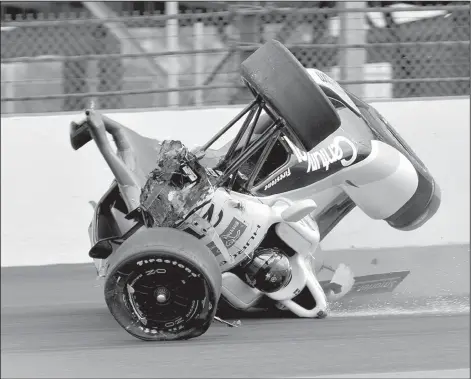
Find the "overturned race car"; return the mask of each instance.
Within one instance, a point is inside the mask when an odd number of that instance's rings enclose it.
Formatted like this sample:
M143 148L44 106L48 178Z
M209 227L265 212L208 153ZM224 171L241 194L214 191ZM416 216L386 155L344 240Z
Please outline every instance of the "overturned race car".
M387 121L372 107L346 91L335 81L319 70L306 70L281 43L269 40L240 65L242 79L254 96L254 100L203 146L191 151L179 141L161 141L144 137L92 109L86 110L84 120L71 124L70 136L72 147L77 150L93 139L116 179L96 205L89 232L92 247L89 254L94 260L99 276L104 278L104 295L110 312L124 329L137 338L156 341L194 338L205 333L223 306L245 311L269 308L307 318L325 318L328 312L328 302L347 294L354 284L349 268L339 267L330 283L321 286L316 276L313 260L320 241L356 206L373 219L386 221L391 227L402 230L415 230L433 216L440 204L440 190L423 163ZM209 148L235 124L240 125L236 137L219 150ZM107 132L113 136L116 149L109 142Z

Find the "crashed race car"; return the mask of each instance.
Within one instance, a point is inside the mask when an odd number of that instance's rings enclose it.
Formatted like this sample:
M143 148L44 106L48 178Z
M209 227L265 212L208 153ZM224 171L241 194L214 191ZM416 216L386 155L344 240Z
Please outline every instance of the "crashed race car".
M313 263L320 242L353 208L358 207L371 218L387 223L393 228L406 231L418 228L433 216L440 204L440 189L423 163L387 121L372 107L345 90L335 81L319 70L306 70L279 41L268 41L241 64L242 79L255 99L203 146L190 150L179 141L146 138L92 109L86 110L83 121L71 124L70 136L72 147L77 150L93 139L116 179L96 205L89 232L92 247L88 255L94 260L99 276L104 278L104 295L111 314L126 331L139 339L155 341L187 339L199 336L206 332L222 307L249 312L255 309L271 309L306 318L323 318L327 316L329 302L342 296L352 288L353 282L344 268L333 276L342 278L320 286ZM210 147L233 127L240 127L235 137L219 150ZM107 132L113 137L116 149L109 142Z

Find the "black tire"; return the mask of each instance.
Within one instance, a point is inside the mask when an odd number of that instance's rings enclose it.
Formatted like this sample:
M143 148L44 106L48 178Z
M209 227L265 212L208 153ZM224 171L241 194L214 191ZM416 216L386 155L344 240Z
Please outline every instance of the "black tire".
M320 87L315 83L306 70L290 51L278 41L272 39L258 49L241 64L241 76L254 93L260 95L279 117L285 120L294 136L306 151L310 151L326 138L338 129L341 123L340 119L335 109Z
M137 338L148 341L168 341L195 338L205 333L213 320L221 293L222 283L222 275L216 259L209 249L194 237L184 232L169 228L157 228L153 229L142 229L128 239L109 259L109 267L105 287L105 300L111 313L119 324L129 333ZM163 293L166 300L161 302Z

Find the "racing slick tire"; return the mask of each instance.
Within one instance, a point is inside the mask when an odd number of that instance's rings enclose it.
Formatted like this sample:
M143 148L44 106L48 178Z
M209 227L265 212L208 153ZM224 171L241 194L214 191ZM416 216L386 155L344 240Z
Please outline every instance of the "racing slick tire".
M263 45L245 60L241 65L241 76L253 93L262 97L272 111L285 120L290 130L298 140L306 151L311 150L340 127L341 121L335 109L320 87L310 76L307 71L289 50L277 40L271 40Z
M137 338L148 341L166 341L188 339L200 336L206 332L214 318L222 288L222 275L216 259L209 249L196 238L184 232L169 228L157 228L153 229L142 229L125 241L108 259L109 267L104 290L106 303L111 313L119 324L129 333Z

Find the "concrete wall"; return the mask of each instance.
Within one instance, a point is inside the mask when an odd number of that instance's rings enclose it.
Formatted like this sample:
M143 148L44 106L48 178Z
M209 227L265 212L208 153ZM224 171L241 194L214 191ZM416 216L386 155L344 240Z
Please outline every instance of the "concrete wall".
M1 248L2 266L89 262L87 228L93 212L87 201L97 200L110 183L112 176L94 145L90 144L76 153L69 145L68 126L76 114L2 118L2 155L1 166L2 216ZM440 184L442 191L442 206L432 220L421 229L409 232L397 232L382 222L370 220L358 210L353 211L324 241L323 248L329 250L357 247L377 248L381 247L420 246L469 243L469 99L439 99L427 101L380 102L374 105L390 121L422 159ZM144 135L162 139L168 138L179 139L190 146L203 143L238 112L239 108L196 110L108 114Z

